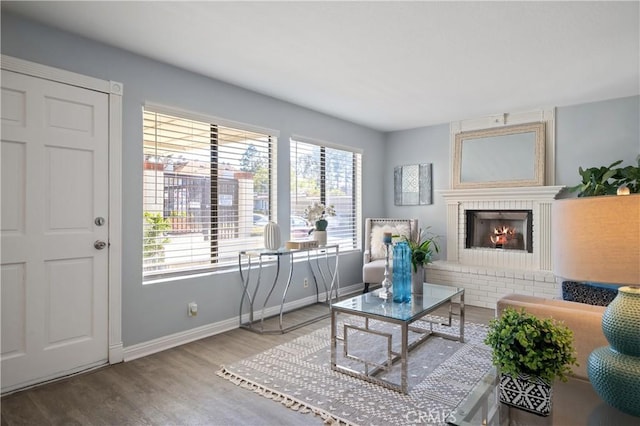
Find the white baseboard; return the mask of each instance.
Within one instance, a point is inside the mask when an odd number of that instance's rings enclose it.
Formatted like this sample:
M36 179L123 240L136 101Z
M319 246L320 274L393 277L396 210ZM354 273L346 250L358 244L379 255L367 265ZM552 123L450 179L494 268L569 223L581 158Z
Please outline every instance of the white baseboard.
M228 319L165 336L155 339L126 347L122 351L123 360L127 362L204 338L239 328L239 321L238 317ZM316 300L316 295L307 297L284 304L284 312L289 311L313 304ZM354 293L362 290L362 284L356 284L340 289L339 295ZM280 306L274 306L265 309L265 318L280 314ZM242 314L242 323L249 321L249 314ZM326 296L320 293L320 300L324 300Z
M121 362L124 360L123 356L123 346L122 342L117 343L119 344L110 345L109 348L108 358L109 360L109 364L113 364Z
M146 356L197 340L234 329L239 326L237 317L219 322L202 326L165 336L145 342L126 347L123 352L125 362Z

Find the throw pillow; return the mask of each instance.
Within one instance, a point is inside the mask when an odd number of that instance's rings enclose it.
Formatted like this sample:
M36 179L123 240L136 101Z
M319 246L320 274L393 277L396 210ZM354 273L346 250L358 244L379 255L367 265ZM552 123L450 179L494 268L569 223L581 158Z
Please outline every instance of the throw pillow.
M371 231L370 250L371 258L372 260L385 259L386 255L386 248L383 239L385 233L389 232L394 236L393 241L398 241L402 239L402 237L410 237L410 226L408 222L397 222L399 223L385 224L373 224ZM393 251L390 249L389 257L391 260Z
M610 304L617 295L619 285L608 285L597 283L586 283L567 281L562 281L562 292L564 300L588 304L592 305L607 306Z

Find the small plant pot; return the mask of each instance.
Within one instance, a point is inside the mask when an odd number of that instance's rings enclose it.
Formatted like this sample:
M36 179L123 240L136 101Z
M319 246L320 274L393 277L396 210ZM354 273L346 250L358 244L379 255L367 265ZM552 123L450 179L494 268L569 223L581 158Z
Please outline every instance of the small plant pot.
M315 230L320 231L326 231L326 230L328 226L328 221L324 219L320 219L315 222Z
M314 238L318 243L319 246L326 246L327 244L327 232L325 231L321 231L317 230L312 233Z
M511 406L531 412L541 416L549 416L552 406L552 388L550 383L544 380L539 377L522 374L515 377L507 374L502 373L500 379L500 401Z
M425 271L423 265L417 265L417 272L412 271L412 277L411 275L412 285L412 294L423 294L423 285L425 281Z

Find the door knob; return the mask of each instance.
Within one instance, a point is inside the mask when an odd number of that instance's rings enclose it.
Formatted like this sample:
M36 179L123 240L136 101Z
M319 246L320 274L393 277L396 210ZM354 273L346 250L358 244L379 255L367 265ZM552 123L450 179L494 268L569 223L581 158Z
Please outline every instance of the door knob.
M101 250L105 248L107 244L106 243L106 242L100 240L96 240L94 243L94 247L99 250Z

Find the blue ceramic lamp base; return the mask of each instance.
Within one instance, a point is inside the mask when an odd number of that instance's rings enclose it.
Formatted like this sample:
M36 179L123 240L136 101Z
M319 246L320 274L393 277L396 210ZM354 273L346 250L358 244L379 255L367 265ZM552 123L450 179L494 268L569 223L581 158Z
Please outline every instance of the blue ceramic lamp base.
M621 354L609 347L601 347L591 353L588 360L588 374L592 385L601 398L612 406L628 414L640 417L640 357Z
M604 312L602 325L604 334L611 346L598 348L590 354L587 367L589 378L592 385L601 398L611 405L626 413L640 417L640 287L622 287L618 289L618 294Z

